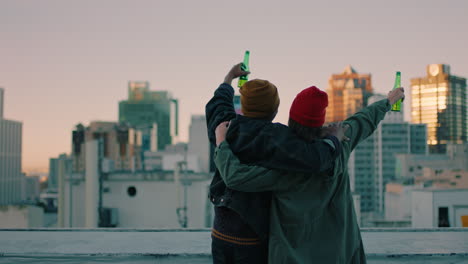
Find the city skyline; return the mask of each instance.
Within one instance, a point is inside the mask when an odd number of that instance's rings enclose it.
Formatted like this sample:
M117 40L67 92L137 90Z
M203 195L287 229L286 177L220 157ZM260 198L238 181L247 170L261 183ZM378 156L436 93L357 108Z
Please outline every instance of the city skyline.
M383 3L367 0L358 5L352 1L338 4L301 2L289 3L260 1L253 3L242 1L227 9L223 3L206 0L197 2L169 3L146 1L131 2L121 1L83 1L72 3L49 1L34 2L2 1L0 12L0 86L5 89L4 117L23 122L23 171L35 168L47 169L49 158L71 152L71 132L77 123L88 123L95 120L118 121L118 102L126 98L128 80L150 81L152 91L168 90L179 100L180 114L180 141L187 141L191 115L203 114L205 105L232 65L241 61L245 49L251 50L252 78L266 78L278 86L281 99L279 113L275 121L286 123L290 104L299 91L311 85L316 85L323 90L327 90L327 80L331 74L340 72L349 64L363 73L371 73L374 92L386 94L393 86L395 70L401 71L403 87L410 88L410 78L424 76L427 64L443 63L451 66L452 74L466 78L468 74L468 56L464 48L468 46L467 25L463 12L468 9L467 1L452 1L448 3L436 1L395 1ZM406 102L405 114L407 122L410 111Z

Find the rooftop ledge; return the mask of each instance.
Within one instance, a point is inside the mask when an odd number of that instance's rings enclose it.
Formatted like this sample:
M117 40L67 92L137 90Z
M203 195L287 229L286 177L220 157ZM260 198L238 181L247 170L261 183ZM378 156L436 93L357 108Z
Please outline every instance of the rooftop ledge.
M211 242L210 229L106 229L0 229L0 264L5 263L14 259L16 263L28 263L32 258L36 260L43 259L45 263L80 263L71 261L63 261L67 259L92 260L96 263L108 263L111 258L113 263L154 263L154 259L158 257L158 263L211 263L211 257L210 250ZM362 229L362 235L366 253L370 263L468 263L468 228L418 229L400 229Z

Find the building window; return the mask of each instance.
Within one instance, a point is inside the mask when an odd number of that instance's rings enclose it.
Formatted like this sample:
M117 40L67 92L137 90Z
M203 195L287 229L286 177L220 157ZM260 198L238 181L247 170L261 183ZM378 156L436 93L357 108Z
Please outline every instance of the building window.
M135 187L134 186L130 186L129 188L128 186L127 193L130 197L132 197L136 196L137 191Z
M439 213L438 218L438 227L450 227L449 221L448 208L449 207L439 207L438 209Z

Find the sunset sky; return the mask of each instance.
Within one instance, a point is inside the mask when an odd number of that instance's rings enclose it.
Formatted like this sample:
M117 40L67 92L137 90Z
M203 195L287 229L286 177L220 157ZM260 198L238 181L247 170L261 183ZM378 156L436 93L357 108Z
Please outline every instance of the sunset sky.
M245 49L251 50L251 78L268 79L279 87L281 102L277 121L286 122L290 104L297 92L313 84L326 91L328 79L332 73L340 73L349 63L359 72L372 74L373 87L378 92L385 93L392 88L395 71L402 71L403 86L408 87L410 78L425 76L425 65L433 63L446 63L451 65L452 74L468 78L468 0L435 1L431 0L297 1L281 1L277 0L247 1L198 0L174 1L150 0L146 1L90 0L69 1L61 0L0 0L0 86L5 89L5 118L23 121L23 170L48 169L48 158L71 151L71 131L78 122L86 124L93 120L117 121L118 117L118 101L127 98L127 81L132 80L148 80L152 90L169 90L180 103L180 141L187 141L191 114L203 114L205 105L232 65L241 61Z

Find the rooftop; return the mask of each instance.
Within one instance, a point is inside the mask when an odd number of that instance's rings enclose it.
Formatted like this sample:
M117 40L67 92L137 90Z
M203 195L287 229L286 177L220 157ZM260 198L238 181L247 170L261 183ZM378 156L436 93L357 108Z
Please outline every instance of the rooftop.
M156 258L161 263L211 263L210 248L210 230L206 229L0 229L0 264L7 263L30 263L33 258L35 263L81 263L85 261L89 263L154 263ZM468 228L446 228L444 229L362 229L362 236L369 263L468 263Z
M344 70L343 73L344 74L353 74L358 72L350 65L347 65Z
M421 192L468 192L468 189L462 189L450 188L446 189L438 188L426 188L422 189L414 189L414 191Z

